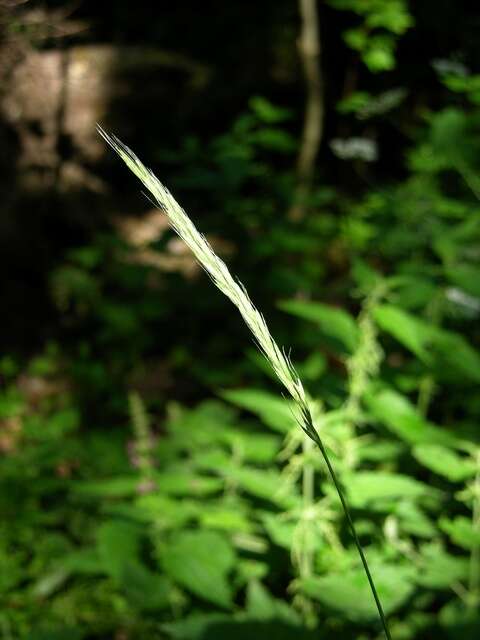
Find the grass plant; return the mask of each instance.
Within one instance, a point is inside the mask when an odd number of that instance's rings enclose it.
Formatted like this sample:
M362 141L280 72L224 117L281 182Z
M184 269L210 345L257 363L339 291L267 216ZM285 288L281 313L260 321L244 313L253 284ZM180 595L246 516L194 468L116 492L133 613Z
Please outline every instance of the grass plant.
M199 263L222 293L227 296L238 309L254 338L255 343L272 368L280 382L294 401L296 421L303 431L319 449L326 465L337 492L374 598L386 639L391 640L391 635L367 560L359 540L345 496L322 439L314 423L310 400L288 354L279 347L270 333L264 317L251 301L247 291L240 281L234 278L225 264L215 253L206 238L197 229L183 209L150 169L146 167L132 151L117 138L98 127L100 134L144 185L153 199L154 204L165 213L172 228L191 250Z

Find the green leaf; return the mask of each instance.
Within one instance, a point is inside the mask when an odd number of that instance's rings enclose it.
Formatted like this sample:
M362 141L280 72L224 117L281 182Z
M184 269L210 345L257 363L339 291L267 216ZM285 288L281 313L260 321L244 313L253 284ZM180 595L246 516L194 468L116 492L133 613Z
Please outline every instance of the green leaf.
M361 442L358 451L359 460L364 460L382 462L393 460L399 457L403 451L404 447L401 443L377 439L375 441L369 442L367 441Z
M292 486L286 482L284 477L280 472L273 469L265 470L256 469L245 467L232 467L228 473L228 478L233 481L242 489L246 492L256 497L266 500L283 507L292 506L296 504L298 498Z
M24 401L18 389L12 386L4 391L0 389L0 419L9 418L21 414L24 406Z
M382 28L399 35L403 34L407 29L413 25L413 21L412 17L408 12L407 6L402 2L393 2L376 2L372 3L372 9L367 16L366 23L370 28Z
M168 604L170 591L169 581L163 576L154 573L141 563L139 558L140 552L141 528L126 521L117 520L105 523L99 529L97 535L97 547L99 559L99 564L115 581L133 603L142 610L156 609L164 607Z
M253 580L260 580L264 578L269 574L270 568L266 562L244 558L246 559L240 559L237 564L238 578L238 584L242 585L247 584Z
M129 497L135 495L137 491L139 480L137 476L123 476L101 481L93 481L77 482L73 487L73 491L80 495L95 498L116 498Z
M251 98L249 102L250 107L263 122L270 124L282 122L289 119L292 115L290 110L276 106L263 97L259 96Z
M295 530L297 526L295 522L282 520L279 515L270 513L264 513L261 517L263 524L268 535L273 542L275 544L288 550L291 549L294 537Z
M470 551L474 549L480 547L480 530L473 525L472 520L463 516L458 516L452 519L449 519L445 517L440 518L439 523L440 528L448 534L453 543L465 549Z
M125 521L116 520L102 524L97 533L97 547L98 553L102 567L119 583L121 582L123 577L125 564L128 559L135 559L139 555L141 531L139 527Z
M80 416L78 408L69 408L61 411L57 412L50 417L47 423L48 431L52 436L61 436L68 432L74 431L80 425Z
M434 360L434 365L438 373L451 382L456 382L463 385L469 381L480 382L480 354L465 339L462 335L449 331L438 329L432 337L431 349ZM459 380L459 375L463 378Z
M436 327L392 305L379 305L374 311L374 317L380 328L389 333L426 364L435 368L437 375L455 382L459 374L472 381L480 382L480 354L466 341L462 335Z
M205 640L209 632L209 628L230 621L232 617L219 613L205 613L203 614L193 614L183 619L162 624L161 627L171 638L178 640Z
M387 71L393 69L395 66L395 58L393 54L393 43L389 46L385 46L386 44L385 40L381 40L383 42L376 44L373 42L363 54L363 59L368 68L373 72Z
M364 572L361 568L337 574L333 573L322 577L305 578L301 583L304 592L327 607L340 612L353 621L367 621L376 619L379 615ZM375 582L385 613L389 615L406 603L415 590L415 570L410 566L379 564L371 567Z
M459 441L454 435L429 422L422 417L406 397L391 389L385 389L378 391L372 389L365 395L364 400L371 414L397 436L408 443L414 445L423 443L430 444L434 443L446 446L455 446Z
M362 51L366 46L368 42L368 35L367 31L361 28L357 28L348 30L343 33L343 37L348 46L353 49L358 51Z
M203 505L202 509L199 513L199 521L202 527L210 529L219 529L235 533L236 532L251 533L254 529L254 525L249 519L247 514L238 508L229 508L220 504L221 505Z
M239 389L221 392L221 396L230 402L259 416L263 423L276 431L282 433L286 433L296 426L293 412L292 403L277 396L261 390L253 389Z
M214 444L223 442L225 435L232 427L236 411L230 406L217 400L211 400L202 402L192 409L188 409L174 405L170 405L170 417L167 431L174 436L176 446L191 450L195 450L202 445L210 446Z
M432 471L454 482L458 482L473 476L476 471L476 466L473 461L462 457L457 453L441 445L424 443L416 446L413 450L413 455L419 462Z
M429 356L427 347L430 333L430 327L427 322L422 321L401 309L392 305L385 305L375 307L373 314L376 321L380 328L393 336L404 346L411 351L424 362L429 360Z
M166 496L158 492L140 496L136 501L136 505L139 511L138 515L143 517L146 521L154 522L162 529L179 528L185 526L186 523L197 517L201 510L201 505L196 501L185 498L179 499Z
M183 470L176 470L166 471L154 474L154 479L157 487L163 493L175 496L204 496L216 493L223 489L224 485L222 479L197 474L189 469Z
M446 274L448 278L453 284L462 289L472 296L480 299L480 269L477 265L463 264L455 264L454 266L446 268Z
M297 147L296 139L289 133L282 129L270 127L268 128L265 127L252 134L252 140L260 147L274 151L285 153L287 153L295 151Z
M171 588L170 582L165 576L154 573L138 561L134 559L127 559L126 557L121 576L121 586L127 598L141 611L155 610L168 607Z
M359 332L355 321L345 310L316 302L291 300L279 303L279 308L295 316L315 322L319 327L321 332L327 337L336 341L348 352L352 352L357 347Z
M469 563L467 558L457 557L449 554L442 549L439 545L433 544L426 544L420 548L423 566L417 577L417 582L422 586L433 589L445 589L449 588L456 583L465 579L468 575Z
M161 563L166 573L176 582L197 596L224 608L230 608L232 604L232 589L227 579L228 574L235 564L236 558L233 548L226 538L216 532L210 531L182 531L174 535L169 543L161 550Z
M378 501L405 498L415 499L432 493L432 489L425 484L409 476L378 471L359 471L359 472L348 474L346 480L346 484L352 507L362 508Z
M266 463L273 462L279 451L280 443L280 439L274 435L257 433L245 431L237 431L226 434L225 439L227 441L237 457L243 461L258 463Z
M79 549L68 554L61 559L61 564L68 572L89 575L95 575L103 572L104 570L97 547L80 549Z
M301 619L298 613L288 605L285 601L274 598L265 587L262 583L257 580L251 580L247 587L246 606L246 612L249 619L260 620L270 620L277 619L285 621L295 625L301 625Z
M400 530L419 537L430 539L438 534L438 532L433 522L424 512L420 507L411 501L400 500L394 508L394 512L398 519L400 526Z

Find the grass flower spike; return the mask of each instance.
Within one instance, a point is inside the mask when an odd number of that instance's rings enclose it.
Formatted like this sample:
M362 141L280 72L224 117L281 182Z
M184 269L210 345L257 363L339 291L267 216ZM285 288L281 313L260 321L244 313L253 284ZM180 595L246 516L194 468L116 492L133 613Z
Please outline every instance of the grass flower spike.
M307 436L313 440L320 450L337 491L373 595L387 640L392 640L383 611L366 559L359 541L349 509L326 450L314 424L307 395L299 378L288 356L277 344L271 335L263 316L253 304L244 286L232 276L224 262L215 253L207 240L197 229L183 209L150 169L144 166L137 156L117 138L106 133L102 128L98 127L99 133L118 154L129 168L140 180L150 193L155 203L166 215L171 226L190 249L203 269L208 273L214 283L232 302L236 306L250 330L261 352L270 364L279 380L295 403L297 421Z

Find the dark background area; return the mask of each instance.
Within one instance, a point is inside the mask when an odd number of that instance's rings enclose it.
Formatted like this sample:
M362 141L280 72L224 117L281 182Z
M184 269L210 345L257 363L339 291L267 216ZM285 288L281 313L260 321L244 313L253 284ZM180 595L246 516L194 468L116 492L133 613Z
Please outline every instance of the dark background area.
M480 229L480 13L475 3L446 0L304 0L137 2L0 0L0 301L0 638L30 640L168 638L207 640L218 638L379 638L379 628L343 513L328 483L323 462L296 433L290 409L282 403L274 378L234 308L213 286L133 176L96 132L97 123L129 145L168 187L248 291L280 345L286 345L315 404L319 424L348 495L397 640L478 638L480 587L479 399ZM309 24L301 9L316 7L318 55L309 58L301 43ZM308 113L314 101L321 135L313 141ZM300 159L310 143L315 151L303 174ZM304 72L313 58L314 79Z

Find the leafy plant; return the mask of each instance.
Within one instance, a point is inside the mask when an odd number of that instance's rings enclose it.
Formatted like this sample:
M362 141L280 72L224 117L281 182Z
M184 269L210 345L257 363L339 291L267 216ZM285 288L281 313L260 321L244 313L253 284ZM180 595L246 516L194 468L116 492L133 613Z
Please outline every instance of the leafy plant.
M294 401L295 418L302 430L318 447L323 457L339 497L367 577L386 636L390 640L390 634L376 589L345 498L323 442L315 426L309 401L299 378L289 358L279 348L270 333L263 317L253 305L243 285L232 278L226 266L215 254L204 237L198 232L188 217L171 195L151 172L140 161L131 151L117 139L108 135L103 129L99 128L99 132L149 190L159 206L166 214L172 227L190 248L201 265L211 277L214 283L238 308L244 320L251 331L257 344L281 383Z

